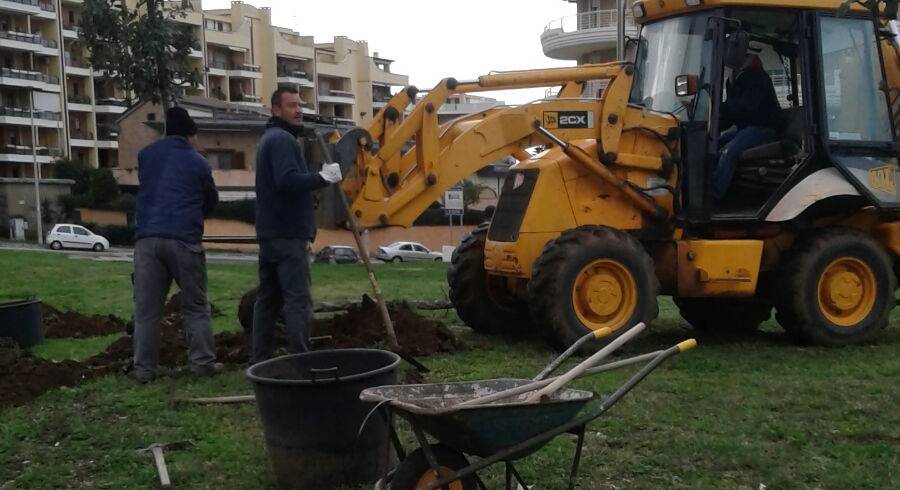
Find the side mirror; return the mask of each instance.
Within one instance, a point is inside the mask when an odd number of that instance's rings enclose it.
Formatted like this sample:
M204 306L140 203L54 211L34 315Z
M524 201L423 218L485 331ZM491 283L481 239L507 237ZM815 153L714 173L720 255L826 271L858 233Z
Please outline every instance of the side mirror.
M675 78L675 94L680 97L693 96L698 92L699 80L697 75L680 75Z

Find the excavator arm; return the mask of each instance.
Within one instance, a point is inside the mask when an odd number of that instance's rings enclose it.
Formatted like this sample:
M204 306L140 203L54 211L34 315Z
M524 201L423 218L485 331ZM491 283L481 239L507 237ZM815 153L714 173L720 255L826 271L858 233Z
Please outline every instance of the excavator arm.
M349 153L355 166L342 185L352 201L352 210L361 226L369 227L393 225L408 226L449 188L492 162L510 154L521 161L531 157L525 149L541 145L559 145L570 156L635 199L645 201L649 199L605 168L611 164L657 171L665 164L663 152L657 151L650 154L630 153L619 148L623 131L629 130L625 116L634 68L625 62L567 68L498 73L467 82L445 79L420 100L416 101L417 91L412 86L398 93L374 119L365 131L350 131L337 146L355 148ZM439 125L438 109L450 94L518 88L561 86L559 97L510 108L496 108L473 114ZM585 81L603 79L610 81L600 99L580 98ZM663 134L675 121L663 117L651 130ZM578 146L578 141L596 142L597 156L590 155ZM641 207L652 213L661 212L645 202ZM412 111L404 116L405 108L414 103Z

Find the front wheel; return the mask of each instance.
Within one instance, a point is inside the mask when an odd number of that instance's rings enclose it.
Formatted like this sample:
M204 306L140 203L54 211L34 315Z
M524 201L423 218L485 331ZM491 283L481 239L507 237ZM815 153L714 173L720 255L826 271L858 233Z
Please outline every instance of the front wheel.
M105 248L103 244L99 243L95 243L92 248L95 252L101 252L105 250Z
M63 248L61 243L58 241L54 241L50 244L50 248L53 250L60 250Z
M391 264L392 263L401 262L403 262L403 261L402 257L398 256L396 256L390 259Z
M488 229L488 224L478 226L454 251L447 273L450 299L458 315L469 327L478 332L506 334L528 332L533 328L527 305L515 293L508 277L487 274L484 265L484 251Z
M442 479L470 465L464 455L446 446L439 444L429 446L434 455L438 468L437 476L429 464L422 448L417 449L408 455L400 465L391 483L390 490L414 490L424 488L439 480L438 475ZM450 482L446 488L453 490L473 490L477 488L474 476L470 475L461 479Z
M658 311L657 299L659 284L652 259L636 239L624 232L601 226L584 226L562 233L557 239L550 241L536 261L528 288L529 302L538 324L550 326L554 331L550 340L560 348L565 348L589 332L608 327L615 332L604 340L613 338L640 322L648 323L657 317ZM590 351L600 347L601 343L587 343L583 350Z
M841 228L823 230L800 244L787 261L784 273L777 318L784 328L799 342L823 345L843 345L863 342L871 339L888 323L889 315L895 304L894 292L897 285L891 258L878 242L857 230Z

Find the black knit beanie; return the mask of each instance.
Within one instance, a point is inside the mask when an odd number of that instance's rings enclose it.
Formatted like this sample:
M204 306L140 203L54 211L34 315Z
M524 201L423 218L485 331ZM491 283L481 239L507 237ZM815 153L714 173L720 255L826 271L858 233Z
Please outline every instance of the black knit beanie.
M175 106L166 110L166 136L178 136L187 137L196 135L198 131L196 124L184 108Z

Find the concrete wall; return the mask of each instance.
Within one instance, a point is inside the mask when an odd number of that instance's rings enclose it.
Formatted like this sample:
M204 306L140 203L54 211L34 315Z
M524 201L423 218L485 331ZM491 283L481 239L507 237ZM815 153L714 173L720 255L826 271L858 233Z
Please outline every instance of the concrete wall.
M35 210L35 193L33 181L26 179L0 179L0 231L0 236L8 238L9 219L13 217L21 217L26 219L29 228L26 232L26 238L34 241L37 237L37 224ZM42 205L50 205L41 210L47 219L48 212L54 215L63 212L59 200L60 196L70 194L70 188L74 181L65 179L42 179L40 183L40 196ZM49 222L45 219L43 225L43 233L46 234L54 223Z
M125 226L128 224L127 219L127 214L122 211L101 210L84 208L78 208L81 222L86 223L92 223L106 226L110 225Z
M381 246L397 241L415 241L421 243L430 249L438 251L445 245L457 246L464 236L473 230L475 226L454 227L451 234L449 227L441 226L420 226L407 229L395 227L375 229L368 232L368 248L370 252ZM255 237L255 229L253 225L236 221L211 219L206 221L204 235L209 236L238 236ZM356 248L354 239L351 232L346 230L328 230L320 229L312 250L317 251L327 245L344 245ZM206 243L207 248L255 252L259 248L252 244L234 244Z

